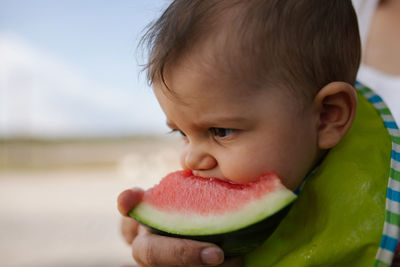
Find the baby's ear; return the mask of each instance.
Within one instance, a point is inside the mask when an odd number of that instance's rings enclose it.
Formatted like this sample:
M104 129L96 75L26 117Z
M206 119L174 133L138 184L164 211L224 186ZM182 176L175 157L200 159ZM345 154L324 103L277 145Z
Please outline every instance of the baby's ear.
M332 148L339 142L349 129L354 119L357 105L357 96L354 87L347 83L343 82L331 82L320 90L314 99L314 105L317 109L318 113L318 145L321 150Z

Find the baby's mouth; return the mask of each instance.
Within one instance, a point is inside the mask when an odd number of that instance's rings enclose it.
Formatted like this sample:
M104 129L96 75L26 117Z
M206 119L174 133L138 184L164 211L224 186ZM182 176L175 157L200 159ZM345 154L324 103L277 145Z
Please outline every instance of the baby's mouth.
M227 177L222 177L208 174L208 172L207 171L193 170L192 169L192 174L195 176L203 177L204 178L217 179L225 182L234 183L229 179L225 178Z

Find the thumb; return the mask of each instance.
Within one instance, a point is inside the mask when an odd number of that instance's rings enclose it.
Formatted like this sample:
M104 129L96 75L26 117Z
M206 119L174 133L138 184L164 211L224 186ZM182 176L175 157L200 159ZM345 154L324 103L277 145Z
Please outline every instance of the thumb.
M122 216L128 216L129 211L131 211L136 205L140 203L143 197L144 192L143 190L138 188L133 188L135 189L129 189L122 192L118 197L117 204L118 202L118 209Z

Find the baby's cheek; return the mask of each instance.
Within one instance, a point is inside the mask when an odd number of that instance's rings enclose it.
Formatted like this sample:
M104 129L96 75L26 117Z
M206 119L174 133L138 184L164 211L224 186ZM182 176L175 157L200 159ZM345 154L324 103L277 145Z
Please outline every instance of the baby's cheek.
M271 153L267 154L246 151L246 153L241 153L239 157L230 157L230 160L224 162L223 166L220 165L221 168L225 177L229 178L233 182L243 184L255 181L261 176L267 173L272 172L276 173L279 176L281 173L283 166L287 166L279 159L272 159Z
M223 171L225 177L229 179L231 181L235 183L242 184L244 184L252 182L256 180L263 174L267 172L261 169L260 169L253 165L246 164L246 165L237 163L239 164L236 164L230 165L229 169L225 169L225 171Z

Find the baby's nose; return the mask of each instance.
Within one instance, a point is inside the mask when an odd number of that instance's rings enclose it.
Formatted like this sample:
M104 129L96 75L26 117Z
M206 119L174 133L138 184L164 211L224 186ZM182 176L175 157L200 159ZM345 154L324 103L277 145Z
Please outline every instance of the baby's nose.
M214 168L217 164L217 162L215 158L209 153L208 152L198 148L190 147L192 148L190 148L184 152L182 160L183 165L188 169L193 170L208 170Z

